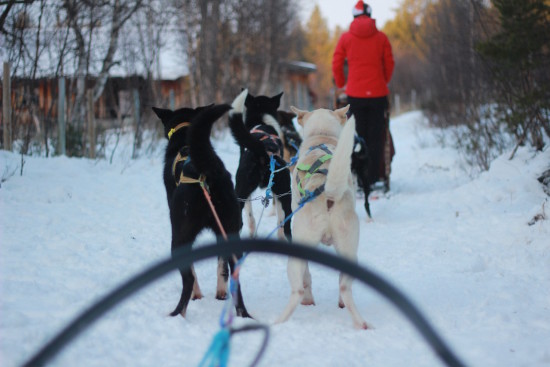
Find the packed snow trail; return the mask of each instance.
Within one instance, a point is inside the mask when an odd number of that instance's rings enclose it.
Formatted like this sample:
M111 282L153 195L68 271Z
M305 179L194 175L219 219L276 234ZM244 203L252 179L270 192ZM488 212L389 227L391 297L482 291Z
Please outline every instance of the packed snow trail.
M520 148L511 162L507 153L493 162L490 170L472 179L465 173L456 150L438 144L447 132L429 129L416 111L394 118L390 124L396 148L391 177L391 195L372 202L373 221L368 223L361 199L356 203L361 222L359 262L375 270L407 294L466 363L472 366L548 366L550 362L550 295L550 227L548 219L527 225L538 214L548 215L548 200L536 178L549 166L550 150L536 154L528 148ZM21 156L0 151L0 170L3 180L0 192L0 365L18 366L90 304L144 268L169 256L170 227L162 177L163 140L147 158L131 160L131 139L119 145L112 164L102 160L25 157L23 176L19 176ZM362 315L374 329L360 332L352 328L347 311L338 308L338 273L312 263L311 269L316 306L298 308L289 322L271 327L271 339L260 365L373 366L438 366L442 365L409 323L384 299L362 284L354 284L354 297ZM117 307L74 342L51 364L57 366L142 365L197 366L219 328L218 319L224 303L214 299L216 260L197 263L197 274L206 298L190 303L187 319L167 317L179 295L180 279L175 271ZM248 257L240 275L246 307L261 322L271 323L286 305L289 293L285 257L253 253ZM247 365L257 352L261 337L243 334L232 339L230 366ZM238 148L228 133L214 144L230 172L235 172L238 162ZM277 225L267 208L257 235L265 236ZM210 232L200 236L201 244L214 241ZM258 219L261 208L260 200L253 202ZM248 322L236 319L237 326Z

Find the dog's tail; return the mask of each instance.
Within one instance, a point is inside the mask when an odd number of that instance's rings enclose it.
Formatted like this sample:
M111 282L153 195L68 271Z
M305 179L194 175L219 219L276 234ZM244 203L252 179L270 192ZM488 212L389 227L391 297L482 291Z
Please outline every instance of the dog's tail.
M209 107L200 113L193 119L189 139L189 154L192 162L197 171L207 176L219 174L224 171L224 165L222 160L216 153L211 143L210 136L213 124L225 113L231 108L228 104L220 104Z
M269 157L262 142L257 139L254 139L245 125L243 119L245 101L248 93L248 89L244 89L235 99L232 104L232 109L229 113L229 126L232 134L237 144L243 149L248 149L254 153L258 157L266 162L269 162Z
M355 118L352 116L345 124L342 130L338 141L337 146L329 165L325 187L325 195L330 199L336 201L341 199L348 186L347 182L351 173L351 157L354 143L355 125Z

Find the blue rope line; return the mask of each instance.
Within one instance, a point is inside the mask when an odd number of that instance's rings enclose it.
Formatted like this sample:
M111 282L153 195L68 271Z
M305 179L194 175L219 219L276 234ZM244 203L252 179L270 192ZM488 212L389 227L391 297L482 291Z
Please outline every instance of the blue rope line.
M272 199L271 188L273 186L273 182L275 171L275 160L272 155L271 157L270 155L270 173L269 182L266 191L266 197L264 202L264 206L267 207L268 204L270 199Z
M239 282L238 277L240 269L244 261L248 254L246 253L235 263L234 271L230 277L228 298L225 303L219 321L221 330L215 335L211 344L198 367L226 367L229 359L230 340L231 334L230 330L234 317L234 310L237 290ZM271 189L273 185L274 174L296 164L298 157L297 153L288 164L276 170L275 167L276 162L272 155L270 158L270 175L265 197L262 201L264 208L268 206L269 202L273 197ZM298 208L292 213L279 225L269 234L268 238L272 236L280 227L284 226L289 219L309 201L314 199L317 195L312 192L308 192L307 200L302 199Z
M298 155L298 148L296 148L297 152L296 155L295 155L290 159L289 163L278 169L274 172L278 172L290 167L294 166L297 162L299 158ZM293 145L294 147L296 146L294 145Z
M306 191L306 195L301 199L297 208L292 212L274 229L269 234L266 238L270 238L278 229L283 227L292 217L294 215L300 210L302 209L305 204L313 200L317 197L322 193L322 190L316 190L312 192L307 190Z
M244 253L242 257L236 262L233 273L229 278L229 294L219 319L221 329L231 326L234 316L234 307L236 306L237 292L239 281L239 275L240 269L245 260L249 253Z
M228 363L229 355L229 345L231 334L229 328L222 328L215 336L208 350L198 366L201 367L226 367Z
M234 318L234 308L236 304L238 284L239 284L239 271L245 259L248 255L248 253L244 253L242 257L236 262L233 273L230 277L229 288L229 294L219 319L221 330L215 335L211 344L198 367L226 367L229 359L230 340L231 334L230 328Z

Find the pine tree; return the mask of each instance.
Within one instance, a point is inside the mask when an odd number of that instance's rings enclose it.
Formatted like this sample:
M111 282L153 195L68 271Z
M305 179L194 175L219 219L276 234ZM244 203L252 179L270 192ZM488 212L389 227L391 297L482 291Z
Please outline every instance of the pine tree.
M316 4L306 25L306 46L304 54L306 60L317 65L317 70L312 85L313 91L317 96L317 106L330 106L331 102L329 97L332 86L332 72L331 70L332 56L335 46L334 40L331 36L326 19L322 15L319 6Z
M550 8L546 0L493 0L492 2L499 14L500 24L500 31L487 41L477 45L477 50L490 64L496 86L496 97L501 118L515 135L519 145L528 141L540 151L544 146L543 134L550 136L549 112L550 108Z

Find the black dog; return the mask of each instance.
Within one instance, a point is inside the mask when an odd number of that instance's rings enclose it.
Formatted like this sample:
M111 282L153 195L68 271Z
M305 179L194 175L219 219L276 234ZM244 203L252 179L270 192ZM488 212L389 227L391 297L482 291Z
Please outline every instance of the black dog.
M229 114L229 125L232 133L237 143L240 147L241 154L236 176L236 193L241 202L241 210L245 206L245 202L257 188L267 188L270 176L272 172L270 168L271 158L275 161L275 171L271 189L274 194L274 203L277 213L278 223L282 223L286 217L291 214L291 200L290 191L291 183L290 172L283 157L282 131L277 119L277 111L282 93L273 97L261 96L254 97L245 90L233 101L232 108ZM278 234L279 239L291 239L290 221L286 221L283 230L279 229ZM255 221L252 213L250 201L246 201L250 231L252 235L255 231Z
M361 138L358 134L355 134L355 141L352 156L352 172L356 175L358 186L364 191L364 204L368 217L372 218L369 201L368 201L371 190L371 186L369 182L368 168L370 158L365 140Z
M213 204L225 231L230 236L237 236L242 224L241 213L230 174L226 169L222 161L215 152L210 141L210 134L213 123L231 108L229 105L211 105L194 109L190 108L182 108L175 111L153 107L154 111L161 120L164 126L165 135L168 139L165 156L164 171L164 182L167 195L172 231L172 241L171 246L172 254L187 245L191 245L199 233L204 229L211 229L219 237L223 233L217 223L203 192L202 183L208 189ZM188 303L193 293L193 299L202 297L192 266L188 269L180 269L183 287L179 303L171 315L185 315ZM228 280L227 259L218 259L218 284L216 298L225 300ZM238 316L250 317L244 305L239 286L237 295L236 312ZM234 257L230 257L229 263L232 273L235 265Z
M280 125L283 135L283 142L284 152L283 157L286 162L290 162L291 159L297 155L298 149L302 142L302 138L296 129L294 125L293 120L296 116L293 112L289 112L280 110L277 111L278 115L278 121ZM292 172L294 166L290 166L289 168Z
M368 199L371 192L371 184L369 181L368 169L370 162L370 157L368 153L368 148L365 140L356 133L355 138L354 147L352 155L352 171L356 177L358 186L363 190L365 198L364 206L366 210L368 217L372 218L370 210L370 205ZM339 93L335 102L336 108L342 108L349 104L347 95L344 93ZM351 117L351 110L348 113L348 118Z

